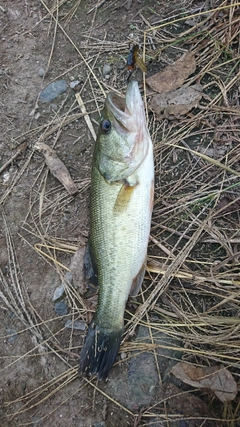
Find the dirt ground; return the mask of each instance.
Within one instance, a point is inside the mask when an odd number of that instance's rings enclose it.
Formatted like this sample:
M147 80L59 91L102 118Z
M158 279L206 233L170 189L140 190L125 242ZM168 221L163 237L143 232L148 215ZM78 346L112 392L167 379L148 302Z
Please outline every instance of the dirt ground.
M1 205L0 228L0 265L2 273L1 279L0 318L0 394L1 398L0 423L2 427L39 426L65 427L96 426L106 426L169 425L178 427L200 425L181 420L164 423L151 416L141 419L142 406L126 406L128 398L123 379L128 369L123 353L108 383L90 385L87 379L79 378L77 373L78 357L84 338L84 331L65 328L66 320L71 319L85 322L81 290L84 286L81 268L82 257L89 229L89 198L91 158L94 141L75 97L75 92L69 85L77 79L82 98L96 132L104 97L97 80L101 81L105 92L112 88L124 91L128 73L125 67L131 39L143 44L143 31L150 25L156 25L168 16L174 16L180 13L192 13L199 2L190 1L110 1L0 0L0 168L12 159L0 174L0 197ZM43 155L32 148L37 141L45 143L52 147L67 167L78 188L77 195L70 195L50 173L43 160ZM55 289L64 282L76 248L80 246L80 255L73 285L68 283L70 291L66 292L65 300L69 313L57 314L52 300ZM67 90L50 102L44 103L39 100L40 91L49 83L61 79L67 80ZM149 407L167 398L159 387L154 400L148 403ZM137 68L134 75L141 85L143 72ZM95 298L88 303L87 309L95 308ZM111 68L107 74L103 75L103 68L107 63ZM204 406L205 414L211 419L212 411ZM150 74L159 65L149 63ZM177 404L172 409L174 413L182 414ZM202 425L216 426L218 422L210 421ZM121 400L117 396L125 393L125 398ZM158 411L163 413L164 403ZM120 389L116 391L114 385L118 384Z

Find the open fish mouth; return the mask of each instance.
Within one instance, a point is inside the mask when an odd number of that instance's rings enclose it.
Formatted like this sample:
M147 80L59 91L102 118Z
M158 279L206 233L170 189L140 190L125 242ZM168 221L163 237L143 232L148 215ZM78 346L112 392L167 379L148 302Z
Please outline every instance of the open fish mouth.
M108 111L110 120L115 124L118 129L118 124L123 130L131 132L135 130L144 123L145 119L145 114L141 95L136 81L131 81L128 85L125 98L121 97L115 93L111 92L109 94L106 101L106 107Z

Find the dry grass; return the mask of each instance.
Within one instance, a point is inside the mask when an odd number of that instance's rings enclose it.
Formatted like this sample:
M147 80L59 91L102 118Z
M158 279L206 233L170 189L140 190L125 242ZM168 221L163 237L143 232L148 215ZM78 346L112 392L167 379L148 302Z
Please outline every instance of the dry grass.
M210 364L221 363L234 373L237 380L239 375L240 345L239 335L240 323L240 234L239 229L240 183L239 150L240 113L239 104L240 24L239 3L233 0L209 12L201 11L189 17L195 23L190 27L185 25L186 17L176 17L152 28L149 24L143 35L146 59L161 60L161 54L173 61L178 54L190 49L195 54L198 66L196 74L188 80L189 84L201 81L204 88L204 97L199 107L181 119L161 122L152 114L149 119L149 126L153 138L156 169L156 182L155 203L148 262L147 281L135 313L129 313L122 349L131 357L133 351L156 351L159 345L154 338L157 331L181 339L183 359L199 364ZM82 105L81 113L76 102L66 111L59 111L51 122L33 129L18 138L15 143L33 140L32 150L1 200L2 207L21 177L26 171L35 153L34 145L54 134L56 143L63 129L76 119L88 118L88 105L94 105L95 111L100 111L104 100L103 94L111 87L97 77L94 68L99 56L110 49L114 55L127 55L128 43L115 44L106 40L96 40L90 34L86 35L86 49L91 53L88 59L83 47L81 52L68 35L64 22L70 21L81 2L77 1L60 22L59 13L66 1L56 1L51 11L42 0L47 16L51 18L56 32L63 32L77 52L82 67L86 67L86 85L92 93L92 99ZM2 285L1 297L6 306L11 309L22 322L24 328L30 329L37 341L32 354L25 354L20 357L42 357L50 352L63 360L66 365L66 371L56 378L21 398L22 408L13 411L12 418L40 404L77 378L77 366L64 357L56 345L58 338L51 330L52 318L48 323L40 318L36 308L32 306L22 285L24 281L18 268L10 232L4 217L13 289L1 275ZM49 232L55 214L72 199L59 186L46 191L47 171L42 163L32 187L29 203L29 211L22 227L22 238L28 232L38 245L33 248L63 277L68 268L59 257L59 249L69 254L74 253L78 243L70 238L68 242L54 241ZM66 290L74 318L88 319L88 312L81 298L73 287L67 286ZM152 330L152 343L131 342L127 339L139 324L146 325ZM229 426L233 426L239 416L239 407L233 408L230 403L224 414ZM84 379L77 383L75 394L89 383L98 393L104 393L95 383ZM88 178L77 183L80 192L87 198L90 183ZM143 411L142 416L145 421L157 414L154 406ZM138 418L133 413L109 396L104 396L132 416ZM69 347L70 356L78 353L79 349ZM123 81L121 77L117 90L121 91ZM8 369L20 359L16 358L8 365ZM87 230L83 230L83 240L87 235ZM93 26L97 7L93 12ZM168 414L169 421L175 415ZM8 407L17 403L9 402Z

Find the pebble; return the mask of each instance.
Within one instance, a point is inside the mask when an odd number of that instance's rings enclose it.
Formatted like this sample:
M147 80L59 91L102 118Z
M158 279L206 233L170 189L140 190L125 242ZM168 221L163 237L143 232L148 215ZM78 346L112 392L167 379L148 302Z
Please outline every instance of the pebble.
M33 108L29 114L29 118L30 117L34 116L35 112L35 107L34 110Z
M4 173L3 176L3 183L5 184L9 181L10 177L10 173L8 171Z
M121 360L123 360L127 358L127 353L125 352L121 352L120 356L121 358Z
M96 422L92 424L92 427L106 427L106 425L104 421L100 422Z
M70 83L70 88L73 89L78 85L80 84L80 81L79 80L75 80Z
M67 305L64 301L60 301L55 303L54 307L56 314L60 315L58 316L63 316L67 314L68 313L68 309Z
M40 114L38 111L34 116L34 119L37 120L39 119L41 115Z
M53 82L48 85L42 90L40 94L39 99L42 102L49 102L51 101L61 94L67 90L67 84L65 80L59 80L54 82Z
M104 74L102 75L106 77L111 71L112 67L108 64L104 64L102 73Z
M120 70L120 71L124 69L126 67L126 63L120 63L118 66L118 70Z
M86 328L86 324L82 322L78 321L73 321L69 319L65 324L65 327L69 329L74 329L84 331Z
M39 78L40 77L44 77L45 75L45 70L42 68L41 67L38 71Z
M9 318L11 319L15 318L15 314L11 311L9 311L8 314ZM6 273L7 275L7 272Z
M65 213L63 217L63 222L68 223L68 220L69 222L71 215L70 217L70 213Z
M65 277L66 281L72 283L73 281L73 276L71 272L69 270L67 273L66 271Z
M35 114L37 109L38 111L39 107L37 103L34 108L33 108L29 114L29 117L33 117Z
M5 73L3 69L0 69L0 75L4 75Z
M49 107L51 109L49 110L57 111L58 109L58 108L57 104L51 103Z
M53 296L52 301L55 302L62 297L65 291L64 285L62 284L57 287L56 288L54 291L54 292Z
M7 334L7 338L8 336L7 341L11 344L13 344L16 340L18 335L16 330L14 328L10 328L6 330Z

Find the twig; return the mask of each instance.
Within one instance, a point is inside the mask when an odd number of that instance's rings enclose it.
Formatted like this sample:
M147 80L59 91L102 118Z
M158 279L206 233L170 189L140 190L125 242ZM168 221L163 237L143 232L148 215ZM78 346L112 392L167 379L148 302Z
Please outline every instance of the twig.
M79 93L75 93L77 94L75 96L83 114L88 127L94 140L95 142L96 140L96 134L92 124L89 116L87 112L83 101Z

